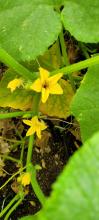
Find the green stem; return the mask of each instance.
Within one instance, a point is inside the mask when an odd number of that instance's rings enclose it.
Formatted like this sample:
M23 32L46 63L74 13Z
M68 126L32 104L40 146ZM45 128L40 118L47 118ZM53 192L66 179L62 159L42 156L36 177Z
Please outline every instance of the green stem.
M28 166L31 161L32 155L33 145L34 139L34 135L31 135L29 138L28 150L27 157L26 166L29 167ZM27 169L28 169L29 168L27 168Z
M19 143L14 143L12 146L11 144L10 151L15 151L15 150L19 145Z
M64 59L64 63L67 67L69 65L69 61L67 53L67 50L64 38L63 30L63 26L61 32L59 35L59 39L61 47L62 53ZM56 11L60 14L60 7L56 7L56 9L55 7Z
M19 131L13 123L14 129L15 131L17 136L19 136L20 140L23 142L24 139Z
M0 216L1 217L4 215L13 204L14 202L20 198L18 193L16 196L15 194L15 196L5 208L1 211Z
M0 188L0 190L8 184L15 176L19 174L25 169L26 169L26 166L22 168L11 176Z
M4 119L16 117L26 115L28 116L28 113L31 118L32 111L22 111L24 112L20 111L19 112L5 113L3 114L2 112L0 115L0 119Z
M22 143L22 141L21 140L11 139L0 136L0 139L2 139L9 142L14 143Z
M61 45L62 54L64 58L64 63L67 67L69 64L69 59L68 58L66 45L64 40L63 29L63 27L59 36L60 43Z
M31 135L29 139L28 151L27 155L26 168L27 166L26 171L30 173L31 177L31 183L34 191L36 195L40 201L43 206L45 201L45 196L43 194L42 190L40 188L38 183L36 179L36 171L34 167L31 163L32 154L33 146L34 139L34 135ZM34 106L33 111L33 115L38 115L39 111L39 105L40 99L40 95L37 94L35 97L35 100L33 104Z
M64 58L64 62L67 67L70 63L69 62L69 61L67 53L67 50L65 42L63 32L63 28L59 36L61 46L62 52ZM72 87L75 93L76 89L73 77L70 75L68 77L72 86Z
M11 161L19 163L20 161L20 160L13 158L14 157L3 155L5 156L2 155L1 157L6 160L11 160Z
M20 198L15 204L9 211L5 217L4 220L8 220L9 218L9 217L14 210L18 207L21 202L22 202L23 198Z
M33 80L34 76L32 72L31 72L26 68L18 62L10 55L2 48L0 48L0 60L4 63L9 67L18 73L18 74L24 78L26 78L28 81L29 79Z
M37 181L36 176L36 171L35 167L31 164L30 163L27 169L28 171L31 175L31 183L33 190L35 193L37 197L43 206L44 206L46 199L46 198L43 193Z
M55 70L56 71L51 72L51 76L52 75L62 72L60 73L64 73L64 75L67 75L72 73L76 71L78 71L85 68L95 65L99 64L99 56L95 56L95 57L90 58L83 61L81 61L75 64L73 64L63 68Z
M24 143L22 143L21 146L21 151L20 158L20 162L21 166L23 166L23 162L24 150Z

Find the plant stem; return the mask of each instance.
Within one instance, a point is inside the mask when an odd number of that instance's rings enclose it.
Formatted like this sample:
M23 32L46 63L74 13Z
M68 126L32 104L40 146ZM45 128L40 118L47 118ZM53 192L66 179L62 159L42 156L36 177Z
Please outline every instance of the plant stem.
M19 112L5 113L3 114L2 112L0 115L0 119L4 119L16 117L26 115L27 114L28 115L29 114L31 118L32 111L22 111L24 112L20 111Z
M63 31L63 27L62 30L59 36L61 46L62 52L64 58L64 62L67 67L70 63L69 62L69 61L67 53L67 50L64 38ZM72 87L74 91L76 91L75 84L72 76L70 75L68 76Z
M0 136L0 139L2 139L9 142L14 143L22 143L22 141L21 140L11 139Z
M24 147L25 143L22 143L21 146L21 150L20 159L20 163L22 167L23 165L23 161L24 151Z
M61 32L59 35L59 39L61 47L62 53L64 59L64 63L67 67L69 65L69 61L67 53L67 50L64 38L63 30L63 26ZM55 7L56 11L60 14L60 7L56 7L56 9Z
M14 210L18 207L21 202L22 202L23 198L20 198L15 204L9 211L5 217L4 220L8 220L9 218L9 217Z
M0 216L1 218L13 204L14 202L20 198L18 193L16 196L15 194L15 196L5 208L1 211Z
M63 30L63 26L60 34L59 37L59 38L61 46L62 54L64 58L64 62L67 67L70 63L69 62L69 61L67 53L67 50L64 38ZM72 87L75 93L76 89L73 77L70 75L68 77L70 81ZM60 12L60 7L56 7L56 10L59 14Z
M62 54L64 58L64 63L67 67L69 65L69 61L67 53L66 49L67 51L66 45L64 40L63 29L63 27L59 36L59 38L61 46Z
M31 177L31 183L34 191L36 195L40 201L43 206L45 201L45 196L43 194L42 190L40 188L38 183L36 179L36 172L35 168L31 163L32 154L33 146L34 139L34 135L31 135L29 139L28 151L27 155L26 168L27 166L26 171L30 173ZM35 102L32 104L34 105L33 112L33 116L36 115L38 115L39 111L39 105L40 99L40 95L37 94L35 97Z
M77 63L73 64L63 68L55 70L56 71L51 72L51 76L52 75L62 72L60 73L64 73L64 75L67 75L72 73L76 71L78 71L85 68L95 65L99 64L99 54L98 56L92 57L83 61L81 61Z
M21 140L22 143L24 139L19 131L16 127L14 123L13 122L14 129L16 133L17 137L18 135Z
M28 166L31 161L32 155L33 145L34 139L34 135L31 135L29 138L28 151L27 156L26 167L28 167ZM25 169L28 170L28 169L29 168Z
M28 171L31 175L31 183L33 190L35 193L37 197L43 206L45 204L46 198L43 193L36 179L36 170L34 166L30 163L27 170L28 170Z
M28 81L29 79L33 80L34 76L32 72L31 72L26 68L18 62L10 55L2 48L0 46L0 60L4 63L9 67L15 71L21 76L24 78L26 78Z
M11 176L0 188L0 190L8 184L15 176L19 174L25 169L26 169L26 166L22 168Z
M13 161L14 162L20 163L20 160L13 158L14 157L3 155L5 156L2 155L1 157L6 160L6 159L9 160Z

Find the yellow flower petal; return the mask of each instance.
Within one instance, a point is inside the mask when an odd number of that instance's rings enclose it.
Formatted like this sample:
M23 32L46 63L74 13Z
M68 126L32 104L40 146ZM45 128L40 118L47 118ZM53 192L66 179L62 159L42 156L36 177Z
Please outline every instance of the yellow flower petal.
M42 88L42 96L41 97L42 103L45 103L47 100L49 96L50 90L49 92L49 88L45 89L46 88Z
M47 125L41 120L40 124L41 130L45 130L47 127Z
M41 137L41 131L47 128L47 127L43 121L39 121L37 116L34 116L34 118L33 116L31 120L23 120L24 123L30 126L30 127L27 132L26 135L27 136L29 136L35 133L37 133L37 135L40 139Z
M47 80L49 76L49 72L45 69L41 67L39 69L40 73L40 77L42 85L46 80Z
M31 121L33 125L37 124L39 121L37 116L33 116L35 117L32 117Z
M37 135L40 140L41 138L41 130L39 126L37 130Z
M11 91L12 92L18 87L19 88L22 84L23 86L23 80L21 78L17 79L17 78L13 80L8 83L7 88L9 88Z
M22 175L22 177L21 182L23 186L29 185L31 180L31 178L30 173L26 173Z
M57 83L60 78L61 78L63 74L61 73L59 73L53 76L49 77L50 73L45 69L41 67L39 68L40 74L40 78L39 78L34 82L33 83L31 86L31 90L32 89L37 92L41 92L41 99L42 103L45 103L46 102L48 98L50 93L53 94L63 94L63 91L60 85Z
M40 78L38 78L38 79L34 81L30 88L35 91L37 92L41 92L42 86Z
M32 126L32 121L30 120L23 120L24 123L30 126Z
M54 76L49 77L49 80L48 78L49 81L49 85L51 83L52 84L56 84L58 81L63 75L62 73L57 73L59 74L55 74Z
M35 127L31 126L28 130L26 134L26 136L29 136L35 133L36 129L35 131Z
M56 84L51 86L50 89L50 94L63 94L63 90L59 84L57 82Z

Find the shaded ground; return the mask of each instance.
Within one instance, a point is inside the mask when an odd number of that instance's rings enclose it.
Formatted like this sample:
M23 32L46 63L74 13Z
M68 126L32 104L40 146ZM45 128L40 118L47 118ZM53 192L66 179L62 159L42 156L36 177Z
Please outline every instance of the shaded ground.
M64 165L67 163L69 158L79 146L81 144L79 140L78 141L72 132L76 132L77 135L77 131L73 124L69 122L71 119L70 117L67 122L62 122L58 121L58 123L54 123L56 122L47 120L46 123L47 123L49 127L48 131L44 131L40 142L37 138L33 151L33 154L32 161L34 165L38 164L40 165L42 169L37 172L37 178L39 183L42 190L47 197L50 193L52 188L52 184L56 179L59 174L63 169ZM10 218L10 220L18 219L18 217L21 217L25 215L32 214L36 213L41 207L39 202L32 190L31 187L27 187L28 191L29 191L27 196L25 198L21 205L14 211ZM15 183L15 179L12 181L5 187L0 191L0 209L2 210L9 202L15 195L17 190L17 187ZM11 174L15 173L17 170L16 164L12 162L7 160L5 165L4 170L10 174L6 174L6 177L1 177L0 180L0 185L1 185L9 178ZM20 147L19 145L16 151L11 151L10 156L17 158L19 158L20 152ZM14 131L13 126L11 126L11 120L10 122L10 126L12 127L12 130L5 131L5 136L10 138L14 135ZM19 126L19 120L15 119L15 123L16 127ZM27 145L25 149L24 156L24 158L27 152ZM1 218L0 219L2 220L5 218L3 217ZM1 133L4 132L2 129ZM6 119L6 123L7 125L7 121ZM24 129L23 132L24 134Z

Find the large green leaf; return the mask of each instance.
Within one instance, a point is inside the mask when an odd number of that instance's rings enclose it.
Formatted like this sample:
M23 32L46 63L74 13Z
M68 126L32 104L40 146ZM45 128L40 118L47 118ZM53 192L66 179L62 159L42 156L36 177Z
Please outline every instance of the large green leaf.
M67 0L64 8L62 14L62 18L65 28L70 31L70 32L77 40L85 42L94 43L99 42L99 0L69 0L69 1Z
M99 130L99 65L97 65L95 66L90 68L84 78L79 89L78 90L74 98L72 105L71 110L74 116L76 117L80 124L81 130L81 134L83 142L84 141L90 137L91 137L93 133Z
M66 1L67 0L23 0L25 1L21 0L16 0L18 1L10 0L0 0L0 8L2 9L6 9L14 6L18 6L29 3L29 5L32 1L32 5L41 5L39 4L43 5L41 4L46 5L59 6L64 4Z
M38 55L42 55L46 50L57 38L61 30L61 24L60 17L58 13L54 11L53 6L52 6L45 4L41 4L35 5L35 2L32 0L9 1L5 0L0 0L0 43L3 48L14 57L19 60L31 60L35 59Z
M91 139L87 141L81 149L77 152L75 154L71 159L56 182L53 186L53 190L51 195L47 200L42 210L38 215L38 220L49 220L53 219L58 220L92 220L98 220L99 218L99 152L99 131L98 133L94 135ZM31 218L35 220L35 216ZM26 219L29 220L29 218Z

